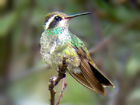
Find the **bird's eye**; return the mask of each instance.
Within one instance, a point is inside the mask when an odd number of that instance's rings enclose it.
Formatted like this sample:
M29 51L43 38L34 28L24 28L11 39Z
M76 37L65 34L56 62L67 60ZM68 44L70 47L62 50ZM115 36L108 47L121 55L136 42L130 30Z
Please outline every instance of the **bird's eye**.
M62 20L62 18L58 16L57 17L56 15L55 20L58 21Z

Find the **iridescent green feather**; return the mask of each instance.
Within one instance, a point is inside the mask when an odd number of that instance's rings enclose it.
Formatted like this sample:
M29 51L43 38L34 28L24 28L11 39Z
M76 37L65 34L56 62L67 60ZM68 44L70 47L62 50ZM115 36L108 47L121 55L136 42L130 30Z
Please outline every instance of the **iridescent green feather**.
M62 34L63 30L64 32L64 27L55 27L57 28L53 28L45 30L45 34L48 35L57 35Z
M74 35L70 33L71 39L71 46L73 47L77 46L75 47L80 48L78 47L82 48L86 53L87 55L88 51L84 44L79 38Z

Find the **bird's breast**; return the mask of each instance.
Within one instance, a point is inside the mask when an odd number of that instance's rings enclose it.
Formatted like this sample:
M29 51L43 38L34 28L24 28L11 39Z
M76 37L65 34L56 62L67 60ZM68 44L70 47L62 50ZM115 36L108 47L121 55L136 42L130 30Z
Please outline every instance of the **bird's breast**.
M80 72L79 66L80 64L80 60L75 49L71 46L71 39L70 35L66 32L58 35L47 35L44 33L42 33L42 35L40 39L41 51L40 49L41 53L41 54L45 62L50 65L54 68L56 69L62 65L63 57L64 57L68 58L66 62L68 63L68 67L67 67L69 72L73 72L78 73Z

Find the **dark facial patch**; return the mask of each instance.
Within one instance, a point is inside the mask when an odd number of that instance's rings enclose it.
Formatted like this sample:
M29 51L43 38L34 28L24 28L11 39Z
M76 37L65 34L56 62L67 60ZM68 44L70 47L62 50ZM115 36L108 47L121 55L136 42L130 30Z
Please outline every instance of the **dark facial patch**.
M55 16L53 20L50 24L48 28L48 29L53 28L63 19L59 16Z

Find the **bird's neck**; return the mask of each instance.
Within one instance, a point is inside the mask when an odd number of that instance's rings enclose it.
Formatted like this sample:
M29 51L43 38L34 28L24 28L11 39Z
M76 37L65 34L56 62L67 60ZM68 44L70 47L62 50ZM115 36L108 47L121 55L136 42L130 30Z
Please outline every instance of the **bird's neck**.
M53 35L51 36L55 35L59 35L64 33L67 34L69 33L68 28L64 27L54 27L56 28L47 29L44 31L46 35Z
M62 42L71 42L71 38L70 33L68 29L69 28L63 27L56 27L54 28L48 29L44 31L45 35L51 37L52 38L53 37L58 38L56 39Z

